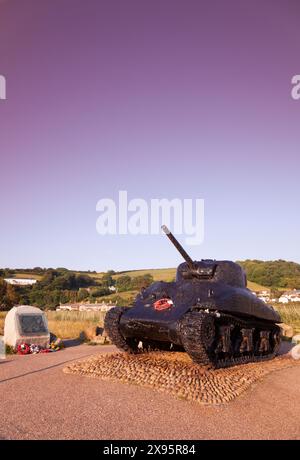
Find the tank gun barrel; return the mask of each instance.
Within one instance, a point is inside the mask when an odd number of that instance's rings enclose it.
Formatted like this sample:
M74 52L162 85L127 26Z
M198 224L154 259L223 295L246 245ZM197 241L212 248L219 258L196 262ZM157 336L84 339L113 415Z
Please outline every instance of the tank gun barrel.
M178 251L182 256L187 263L190 269L194 269L194 263L193 261L184 249L171 232L166 225L162 225L162 229L169 239L171 241Z

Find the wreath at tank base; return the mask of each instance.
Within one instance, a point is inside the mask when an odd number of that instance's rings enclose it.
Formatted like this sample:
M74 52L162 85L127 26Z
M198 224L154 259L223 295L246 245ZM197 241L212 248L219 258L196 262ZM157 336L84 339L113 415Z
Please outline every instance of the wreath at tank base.
M25 343L22 343L17 346L17 353L21 355L26 355L31 353L30 347L31 346Z
M33 344L31 344L30 347L30 353L32 354L36 354L40 352L41 347L37 345Z
M45 353L53 352L58 351L63 348L63 342L59 339L56 340L50 343L49 347L45 348L35 344L29 344L25 343L25 342L18 345L16 349L17 354L22 355L32 354Z

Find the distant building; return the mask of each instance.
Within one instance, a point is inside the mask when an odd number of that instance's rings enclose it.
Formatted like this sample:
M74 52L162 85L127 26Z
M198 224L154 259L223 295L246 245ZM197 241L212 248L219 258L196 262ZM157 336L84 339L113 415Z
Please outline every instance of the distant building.
M105 312L109 310L116 305L108 304L101 302L103 303L87 304L81 304L79 307L79 311L96 311Z
M283 295L282 294L278 300L279 303L289 303L289 298L288 300L287 296Z
M55 311L79 311L79 304L69 304L67 305L61 305L55 309L57 310Z
M260 299L266 303L270 301L270 290L264 290L260 291L252 291L253 295L254 294Z
M281 303L298 302L300 302L300 290L298 290L294 289L294 290L283 293L280 297L278 301Z
M9 284L17 286L26 286L36 284L37 280L36 279L22 278L7 278L3 279Z
M90 303L86 303L78 304L80 303L74 304L69 304L61 305L55 309L57 310L55 311L89 311L98 312L96 311L105 312L106 312L116 305L110 304L112 303L107 304L103 302L101 303L93 303L95 304Z

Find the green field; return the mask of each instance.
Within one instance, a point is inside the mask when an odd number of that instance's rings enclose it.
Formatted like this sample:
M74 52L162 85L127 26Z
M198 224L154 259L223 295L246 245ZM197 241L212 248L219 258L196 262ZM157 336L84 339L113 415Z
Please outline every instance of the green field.
M127 275L133 278L138 276L142 276L148 274L152 275L154 281L172 281L175 277L176 273L176 269L174 268L165 268L163 269L150 269L132 270L121 272L113 276L113 278L117 279L121 276L123 276Z

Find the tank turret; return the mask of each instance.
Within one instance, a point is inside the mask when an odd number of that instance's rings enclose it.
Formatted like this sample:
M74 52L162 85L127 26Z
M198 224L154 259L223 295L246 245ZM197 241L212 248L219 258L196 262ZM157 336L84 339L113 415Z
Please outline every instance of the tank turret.
M163 226L163 230L185 261L178 266L174 283L159 281L142 290L137 296L132 307L114 307L107 314L105 320L105 328L112 342L119 348L129 353L137 353L155 350L185 350L196 363L218 367L223 367L255 361L260 361L273 358L279 349L281 338L280 329L277 323L281 322L279 314L270 306L266 304L247 288L247 282L245 273L241 266L231 261L219 261L208 259L193 261L168 228Z
M177 269L176 276L176 281L179 282L183 280L191 279L195 278L199 280L222 281L230 285L238 287L246 287L247 282L245 273L241 266L231 261L219 261L217 264L216 260L208 259L203 259L200 261L193 261L168 228L167 226L163 225L162 228L170 240L185 260L185 263L180 264Z

